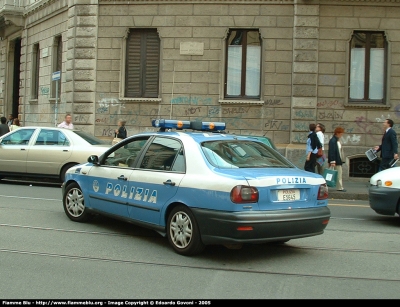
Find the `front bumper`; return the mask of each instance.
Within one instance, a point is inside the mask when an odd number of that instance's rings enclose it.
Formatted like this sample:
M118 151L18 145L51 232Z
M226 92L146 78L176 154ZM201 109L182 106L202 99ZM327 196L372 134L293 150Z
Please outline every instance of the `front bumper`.
M204 244L215 244L260 243L278 241L283 241L291 239L306 237L322 234L327 225L330 218L330 211L328 207L319 207L321 208L266 211L234 212L224 212L191 208L194 214L198 223ZM238 230L239 225L241 227L252 228L252 230Z
M369 188L369 202L370 206L376 213L384 215L395 215L397 212L399 215L399 208L398 208L400 196L400 189L397 189L384 187L372 186L372 184Z

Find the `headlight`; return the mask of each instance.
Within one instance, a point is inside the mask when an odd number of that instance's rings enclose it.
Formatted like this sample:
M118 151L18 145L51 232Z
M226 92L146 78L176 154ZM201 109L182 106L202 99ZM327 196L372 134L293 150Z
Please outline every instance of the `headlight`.
M377 180L377 185L378 187L382 186L382 180Z

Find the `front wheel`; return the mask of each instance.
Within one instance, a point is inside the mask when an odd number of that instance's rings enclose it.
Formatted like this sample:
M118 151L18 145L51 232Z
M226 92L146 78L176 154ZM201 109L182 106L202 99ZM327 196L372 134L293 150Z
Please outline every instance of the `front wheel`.
M85 222L89 220L92 216L88 211L85 206L83 193L80 187L77 183L71 183L66 187L65 192L63 196L63 204L64 210L69 219L73 221L80 222Z
M169 243L171 244L175 252L179 254L187 256L192 255L198 254L204 250L205 246L201 240L201 235L197 223L193 214L190 209L183 205L179 205L172 210L168 217L167 226L167 235Z

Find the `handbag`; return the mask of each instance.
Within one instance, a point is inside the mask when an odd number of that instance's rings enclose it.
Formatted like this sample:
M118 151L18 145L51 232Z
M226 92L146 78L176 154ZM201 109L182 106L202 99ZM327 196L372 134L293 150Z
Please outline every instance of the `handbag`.
M318 153L317 151L316 155L318 158L323 156L323 151L321 146L319 149L318 147Z
M338 174L337 170L336 170L332 167L324 169L323 176L325 180L328 187L336 187L337 176Z
M114 145L123 140L122 138L117 138L115 137L112 141L112 145Z

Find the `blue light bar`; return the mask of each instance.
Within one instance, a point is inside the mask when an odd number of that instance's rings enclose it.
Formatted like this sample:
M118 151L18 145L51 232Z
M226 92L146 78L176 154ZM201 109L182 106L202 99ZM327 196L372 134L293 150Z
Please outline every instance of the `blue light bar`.
M156 119L158 120L152 120L152 126L158 128L160 128L161 131L165 131L165 129L175 129L179 130L186 129L190 129L190 121L172 120L160 119Z
M226 127L226 124L223 122L206 122L196 121L192 121L191 124L191 128L195 130L206 131L224 131Z
M156 128L160 128L160 131L164 131L167 129L177 129L175 130L190 129L200 131L207 131L214 132L218 131L220 132L225 130L226 126L225 122L213 122L191 121L173 120L161 119L153 119L152 122L152 126Z

